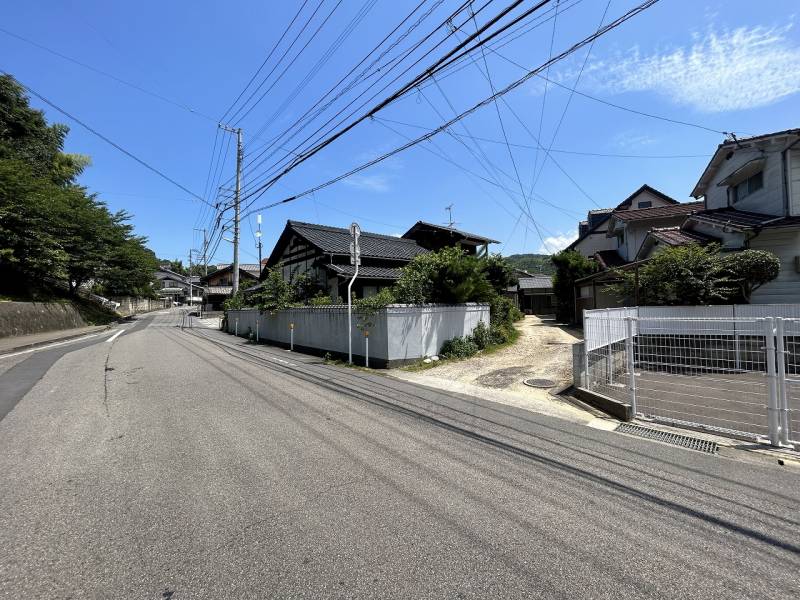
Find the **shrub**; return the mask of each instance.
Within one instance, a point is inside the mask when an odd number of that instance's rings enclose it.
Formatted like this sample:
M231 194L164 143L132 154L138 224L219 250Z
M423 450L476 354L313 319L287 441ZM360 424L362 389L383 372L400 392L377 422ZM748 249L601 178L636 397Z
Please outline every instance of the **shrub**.
M739 293L744 301L749 303L753 291L776 278L780 270L780 261L777 256L767 251L748 249L740 252L719 256L723 268L727 273L733 285L737 286Z
M519 310L510 298L503 296L495 296L490 303L490 323L509 326L513 323L520 320L524 317L523 313Z
M459 336L445 342L440 351L440 355L446 358L466 358L472 356L478 352L478 348L474 341L468 336L463 337Z
M395 296L399 302L412 304L433 303L445 303L450 304L488 301L496 294L487 276L485 261L465 254L460 248L450 247L437 251L419 255L401 270L401 275L395 286Z
M484 350L492 343L490 330L483 321L480 321L473 331L470 337L479 350Z
M310 298L309 303L312 306L324 306L334 304L334 303L331 299L330 295L326 294L320 290L314 297Z

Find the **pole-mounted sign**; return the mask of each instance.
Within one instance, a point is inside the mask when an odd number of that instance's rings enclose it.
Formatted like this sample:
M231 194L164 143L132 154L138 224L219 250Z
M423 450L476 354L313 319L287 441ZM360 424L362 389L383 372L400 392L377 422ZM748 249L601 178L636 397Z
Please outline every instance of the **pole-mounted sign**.
M360 250L359 239L361 232L359 225L353 221L350 227L350 232L352 240L350 243L350 263L355 266L355 272L348 285L347 292L348 318L348 362L352 365L352 286L358 274L360 263Z

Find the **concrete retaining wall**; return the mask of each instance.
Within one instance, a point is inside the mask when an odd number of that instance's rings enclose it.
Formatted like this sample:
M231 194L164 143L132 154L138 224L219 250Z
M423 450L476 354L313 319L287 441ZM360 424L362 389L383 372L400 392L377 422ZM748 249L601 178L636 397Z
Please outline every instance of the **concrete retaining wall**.
M114 297L110 299L120 304L116 310L117 313L123 316L130 316L136 314L148 312L165 308L169 306L168 300L158 299L136 298L127 296L125 297Z
M426 305L420 306L392 305L368 317L354 312L352 342L354 359L363 364L366 350L364 330L369 330L369 366L384 367L408 363L437 354L445 341L454 337L470 334L480 321L489 324L489 304L470 304L461 305ZM294 346L297 350L320 354L328 353L345 358L348 352L347 325L347 307L339 305L291 309L272 314L260 314L257 309L228 311L227 331L245 337L258 335L260 340L286 347L290 344L292 323L294 327Z
M8 337L83 327L88 326L76 308L71 303L47 302L0 302L0 337Z

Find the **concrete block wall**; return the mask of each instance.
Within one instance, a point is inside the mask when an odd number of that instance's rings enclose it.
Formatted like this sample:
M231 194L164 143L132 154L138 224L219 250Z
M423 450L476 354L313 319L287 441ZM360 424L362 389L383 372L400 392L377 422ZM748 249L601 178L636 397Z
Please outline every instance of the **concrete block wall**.
M353 313L352 347L355 361L363 362L366 350L365 329L369 331L369 348L370 366L389 367L411 362L437 354L445 341L454 337L470 334L480 320L489 325L489 304L470 304L461 305L426 305L420 306L392 305L369 316ZM329 353L339 356L346 356L348 351L347 326L347 307L337 306L295 308L273 314L261 313L256 309L228 311L227 331L243 337L258 335L260 340L286 347L290 344L293 323L295 349L320 354Z
M69 302L0 302L0 337L8 337L83 327L87 325L76 308Z

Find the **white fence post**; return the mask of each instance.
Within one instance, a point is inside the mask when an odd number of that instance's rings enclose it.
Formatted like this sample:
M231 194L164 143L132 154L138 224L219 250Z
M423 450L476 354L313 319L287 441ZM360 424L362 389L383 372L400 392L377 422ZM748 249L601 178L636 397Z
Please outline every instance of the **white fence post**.
M257 315L255 320L256 330L256 343L258 343L260 339L259 334L259 320Z
M293 351L294 341L294 322L290 323L290 351Z
M635 416L638 412L637 407L636 391L635 368L635 352L633 326L634 319L631 317L626 317L626 345L627 365L629 376L629 381L630 401L633 415Z
M237 317L235 320L235 336L239 337L238 336L238 324L239 320Z
M606 309L605 317L606 323L606 328L607 358L607 380L609 384L613 384L613 360L611 336L611 326L610 309Z
M365 329L364 333L365 341L365 365L368 369L369 365L369 331Z
M764 319L765 346L768 386L768 430L770 443L775 446L780 446L780 438L779 434L780 424L778 405L778 399L774 329L774 322L773 318L769 317Z
M779 442L785 445L789 445L789 428L788 403L786 385L787 372L784 333L784 319L779 317L775 319L776 325L776 344L778 396L779 434Z
M584 385L586 389L590 389L589 362L588 336L586 335L588 331L588 322L589 316L585 308L583 312L584 340Z

